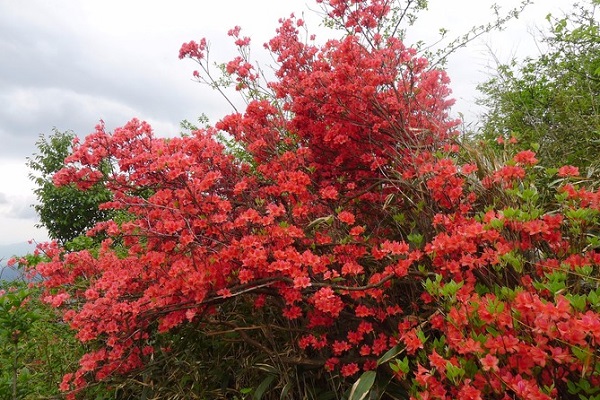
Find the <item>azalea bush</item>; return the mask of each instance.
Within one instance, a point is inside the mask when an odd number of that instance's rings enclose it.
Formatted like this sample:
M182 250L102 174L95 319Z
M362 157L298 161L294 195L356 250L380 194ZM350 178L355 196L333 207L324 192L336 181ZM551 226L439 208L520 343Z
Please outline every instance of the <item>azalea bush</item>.
M225 79L213 81L206 40L183 44L179 56L198 62L197 79L213 84L230 80L247 101L246 110L228 115L215 124L176 138L156 138L148 124L135 119L110 133L102 126L75 145L65 167L54 175L55 185L76 185L82 190L104 185L112 198L100 207L122 217L97 223L86 235L103 238L99 247L69 252L54 241L38 247L47 259L30 270L42 278L47 302L64 311L64 319L90 349L80 360L78 369L65 375L60 388L72 396L96 381L118 383L132 376L149 394L159 396L166 374L178 360L185 363L189 379L203 379L189 359L191 348L199 357L251 348L266 368L267 378L252 387L257 398L270 386L272 396L310 397L301 381L330 386L329 392L354 398L385 396L390 398L543 399L596 396L600 384L597 343L600 338L598 267L600 260L598 230L599 193L580 178L576 167L541 168L532 150L513 152L506 137L503 161L458 142L457 121L449 118L449 80L444 71L429 67L428 61L392 34L398 10L385 1L331 1L319 2L344 34L321 45L304 30L304 20L293 17L281 20L276 36L265 45L278 63L272 80L248 59L250 40L237 28L229 31L241 56L221 66ZM183 383L188 398L200 397L199 381Z

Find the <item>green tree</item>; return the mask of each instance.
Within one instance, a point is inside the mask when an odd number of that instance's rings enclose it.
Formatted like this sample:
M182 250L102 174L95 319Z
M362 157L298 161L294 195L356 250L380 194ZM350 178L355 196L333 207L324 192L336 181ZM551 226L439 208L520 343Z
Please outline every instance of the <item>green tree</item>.
M600 34L600 26L596 18L597 0L589 0L581 5L574 4L572 11L559 19L548 15L550 30L541 37L541 42L547 47L547 51L536 58L527 58L522 63L514 60L508 64L499 65L493 77L478 87L484 96L479 103L488 107L481 134L488 139L494 139L500 135L516 135L525 147L539 147L538 154L543 164L566 163L585 168L599 164L596 155L600 149Z
M89 190L83 191L72 185L57 187L53 181L53 174L65 166L64 160L72 152L72 143L76 136L71 131L61 132L55 129L48 138L42 135L36 144L38 152L28 159L27 164L32 171L30 178L36 185L34 192L37 198L38 202L34 207L40 218L40 222L38 226L46 229L50 237L64 243L68 242L83 234L96 223L109 218L109 213L99 209L100 204L110 200L110 192L101 184L96 184Z

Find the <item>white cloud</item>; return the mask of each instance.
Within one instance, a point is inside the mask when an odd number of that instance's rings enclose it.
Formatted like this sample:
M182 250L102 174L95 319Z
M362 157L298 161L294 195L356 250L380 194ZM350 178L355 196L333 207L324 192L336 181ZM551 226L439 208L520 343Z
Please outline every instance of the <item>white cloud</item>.
M32 193L33 186L31 182L28 178L28 171L24 164L15 162L8 162L0 159L0 187L2 191L0 194L0 227L0 245L26 242L31 239L42 241L47 240L47 233L42 229L35 228L37 218L31 205L34 203L35 199Z
M31 219L13 218L0 216L0 223L3 228L0 232L0 245L9 245L25 243L31 240L38 242L43 242L48 240L48 236L44 230L36 228Z

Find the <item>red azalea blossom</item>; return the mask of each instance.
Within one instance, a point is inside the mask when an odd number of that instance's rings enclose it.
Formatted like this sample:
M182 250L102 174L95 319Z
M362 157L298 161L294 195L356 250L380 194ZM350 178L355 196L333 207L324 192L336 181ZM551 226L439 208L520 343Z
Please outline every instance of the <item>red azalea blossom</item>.
M352 213L345 211L343 211L338 214L338 219L348 225L353 225L355 222L355 217Z
M538 161L535 157L535 153L533 151L529 150L525 150L516 154L513 158L513 160L517 163L528 166L532 166L538 163Z
M579 176L579 170L578 168L573 166L567 165L568 166L563 166L559 168L558 172L558 176L561 177L575 177Z
M484 371L491 371L495 372L498 371L498 364L499 360L494 356L488 353L486 356L480 359L480 362Z
M338 358L334 357L332 357L327 360L325 364L325 369L330 372L334 370L339 363L340 362Z
M313 297L313 299L315 306L318 310L330 315L334 317L338 316L341 311L344 307L344 304L340 298L335 294L331 288L327 287L318 290Z
M359 372L359 368L357 364L355 363L351 363L343 366L342 365L341 372L342 376L347 377L354 375L358 372Z
M232 81L247 105L214 124L170 139L155 137L149 124L135 119L109 133L101 123L83 140L75 142L64 168L54 174L52 182L88 191L98 184L106 188L111 199L99 207L115 218L96 222L85 234L94 245L82 250L56 241L39 245L36 261L27 267L45 291L43 300L60 310L65 321L89 350L59 384L63 391L80 390L101 380L116 387L141 382L156 371L179 378L166 360L205 363L204 354L189 354L188 337L207 338L220 349L223 332L228 332L223 350L232 361L249 348L257 349L280 371L288 371L301 381L335 385L342 393L352 387L359 371L376 370L380 382L397 379L399 388L417 398L524 398L528 399L567 398L599 383L599 372L594 368L600 334L596 269L600 262L597 242L600 192L575 179L544 188L534 151L524 150L512 156L517 138L498 137L508 163L487 160L483 151L471 160L460 144L456 120L449 118L449 77L396 36L383 34L397 15L392 3L381 0L323 0L318 2L343 34L320 45L304 32L307 24L293 16L281 20L274 37L265 46L276 64L270 81L249 58L250 39L240 36L239 26L228 32L240 55L223 63L222 81ZM179 56L197 61L196 79L214 86L206 39L182 44ZM560 178L580 176L577 167L565 166L557 170ZM29 258L11 261L26 264Z
M365 227L363 226L356 226L352 228L351 228L349 232L350 235L353 236L358 236L364 233L365 231Z

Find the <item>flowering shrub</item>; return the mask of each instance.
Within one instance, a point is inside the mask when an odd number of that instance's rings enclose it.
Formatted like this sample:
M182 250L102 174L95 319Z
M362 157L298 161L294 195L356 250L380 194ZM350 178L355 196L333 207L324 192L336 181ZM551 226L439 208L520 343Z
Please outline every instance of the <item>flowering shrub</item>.
M299 34L304 22L293 17L282 20L276 36L266 45L279 64L274 82L261 83L261 72L247 60L249 42L237 28L229 31L241 53L223 69L249 101L245 112L228 115L215 125L182 137L167 139L155 138L149 125L136 119L108 134L102 125L75 147L66 167L53 177L57 185L74 183L84 190L101 181L112 192L112 200L101 207L126 212L124 220L99 222L87 235L105 237L99 249L67 252L54 242L39 246L49 259L34 270L44 278L48 302L65 310L64 317L82 341L96 344L80 361L80 368L64 377L62 390L78 390L91 382L133 373L170 349L165 334L189 325L202 332L244 332L262 312L285 340L285 353L266 336L241 334L241 338L280 362L314 365L341 377L343 389L386 391L413 398L542 399L595 394L600 383L596 340L600 340L597 233L600 193L586 188L573 167L550 170L539 169L534 152L521 151L493 169L472 153L466 159L456 141L456 122L448 118L448 77L397 39L382 33L389 7L388 1L325 1L330 16L347 28L347 35L319 46ZM202 71L193 73L199 80L207 79L206 44L206 40L184 44L179 56L197 61ZM232 137L245 156L236 158L218 139L223 132ZM557 178L545 189L556 197L540 196L538 182L546 175ZM373 374L381 379L382 385L373 385Z

